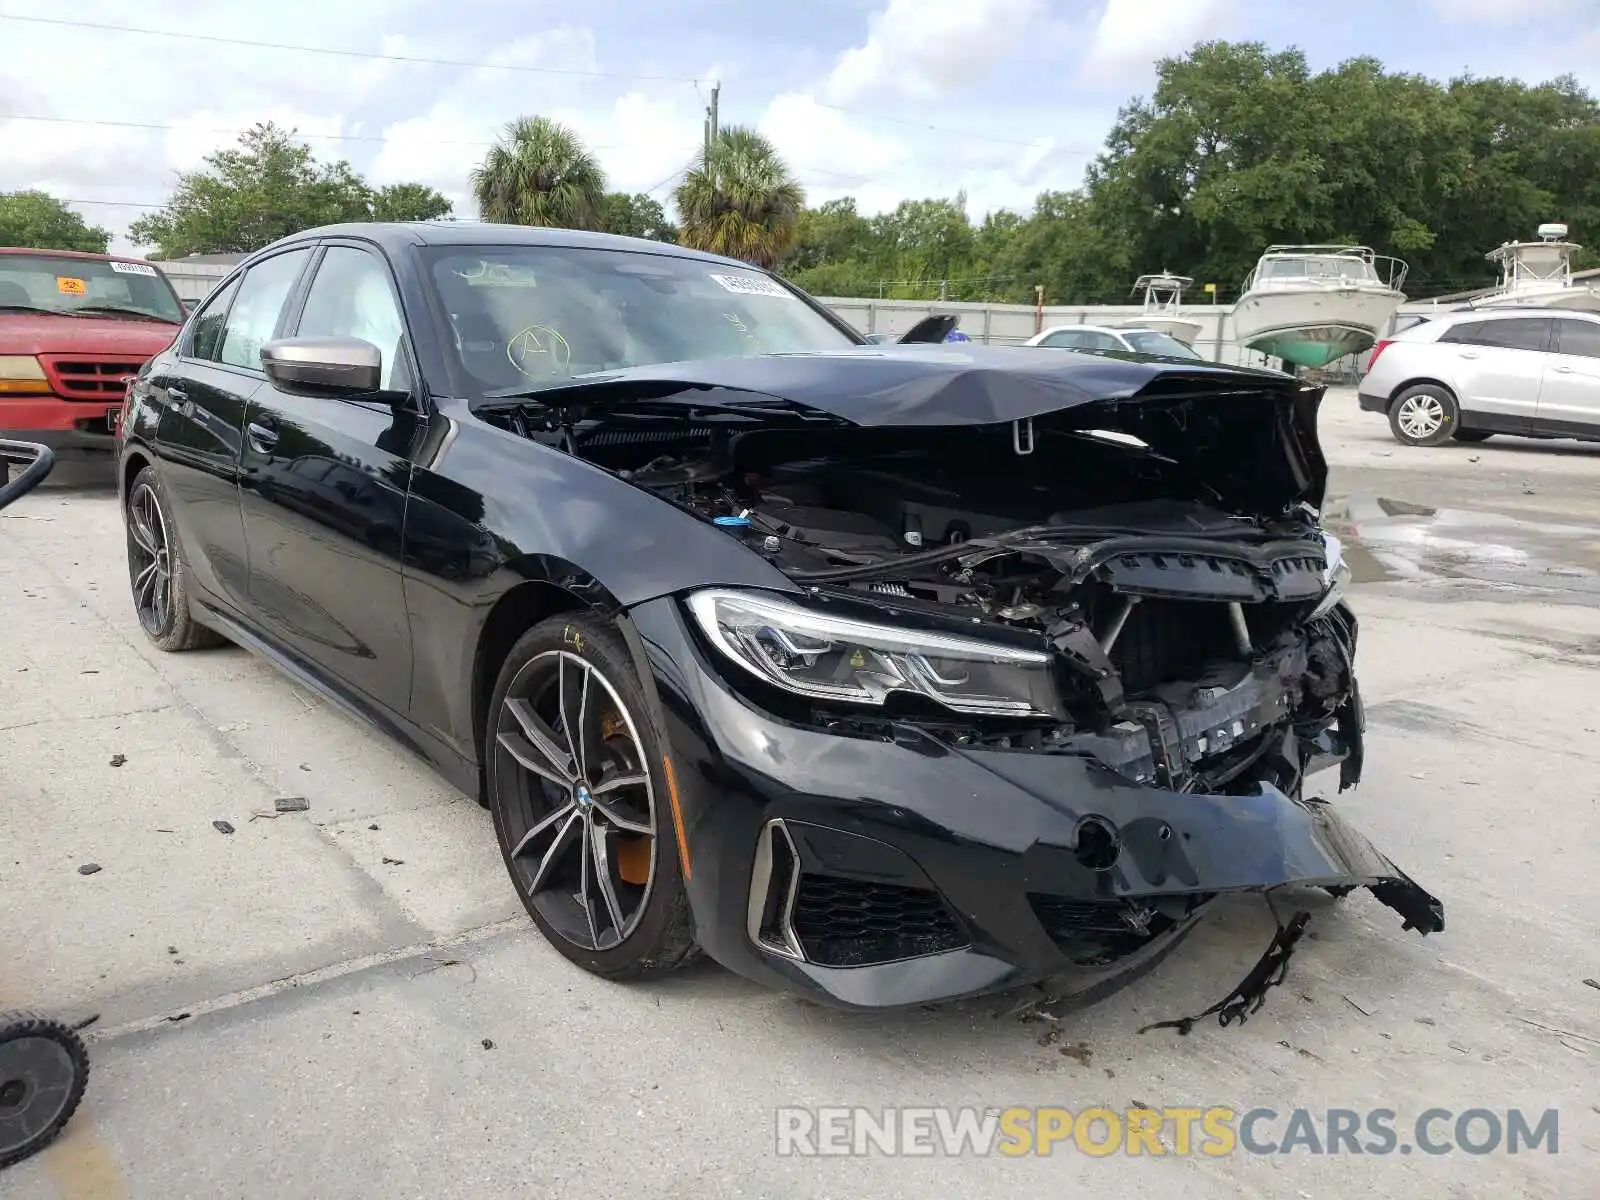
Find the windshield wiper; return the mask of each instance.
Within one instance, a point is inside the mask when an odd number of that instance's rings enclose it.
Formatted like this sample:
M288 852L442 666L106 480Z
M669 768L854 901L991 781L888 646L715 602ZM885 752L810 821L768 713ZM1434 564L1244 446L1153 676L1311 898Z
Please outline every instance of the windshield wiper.
M181 322L142 310L138 310L115 306L78 306L72 310L70 315L113 315L126 316L172 324L181 324Z
M25 304L0 304L0 311L32 312L47 313L52 314L59 310L53 310L33 305Z

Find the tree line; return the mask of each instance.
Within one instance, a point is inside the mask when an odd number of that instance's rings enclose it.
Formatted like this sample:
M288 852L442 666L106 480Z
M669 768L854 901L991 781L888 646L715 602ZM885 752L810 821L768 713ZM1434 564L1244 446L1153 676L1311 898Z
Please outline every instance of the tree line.
M670 193L674 216L652 195L611 191L601 165L573 131L541 115L510 122L468 182L479 213L485 220L609 231L690 245L778 270L815 295L1032 302L1039 286L1048 304L1125 301L1135 276L1165 269L1215 285L1218 300L1231 299L1262 250L1270 243L1355 243L1403 258L1411 265L1408 293L1423 296L1484 286L1495 279L1482 254L1505 240L1530 237L1542 221L1564 221L1578 240L1600 240L1600 102L1568 75L1543 83L1464 76L1444 82L1387 70L1366 56L1314 73L1300 49L1274 51L1260 43L1211 42L1159 63L1155 90L1124 105L1079 189L1042 192L1028 212L998 210L972 221L964 194L902 201L893 211L865 216L850 197L812 206L774 145L752 129L729 126L684 170ZM238 147L210 155L203 170L181 175L166 207L133 223L129 237L168 256L253 249L297 229L334 221L448 219L452 205L434 189L415 183L372 188L346 162L322 163L288 131L266 124L245 133ZM0 196L0 244L47 237L104 242L105 235L72 214L50 214L38 192Z

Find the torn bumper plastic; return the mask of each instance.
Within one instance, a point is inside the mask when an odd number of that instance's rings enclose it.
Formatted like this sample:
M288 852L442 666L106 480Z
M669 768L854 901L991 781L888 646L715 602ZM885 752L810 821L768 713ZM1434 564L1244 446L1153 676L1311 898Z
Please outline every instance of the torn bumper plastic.
M1422 934L1443 929L1443 906L1322 801L1297 799L1265 783L1246 795L1185 793L1135 783L1088 757L955 747L913 727L897 727L890 738L851 736L796 726L754 709L714 672L674 604L662 600L633 610L670 750L690 869L686 880L700 942L709 954L740 974L855 1008L914 1004L1078 974L1088 986L1146 965L1183 936L1206 903L1221 894L1306 886L1338 890L1364 887ZM1345 767L1359 757L1361 724L1355 712L1312 757ZM1286 731L1281 754L1297 762L1302 752Z

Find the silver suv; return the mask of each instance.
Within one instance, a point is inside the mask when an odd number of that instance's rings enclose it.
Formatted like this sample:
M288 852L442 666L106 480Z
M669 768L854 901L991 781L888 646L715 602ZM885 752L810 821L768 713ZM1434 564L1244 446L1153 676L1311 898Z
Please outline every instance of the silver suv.
M1513 308L1444 312L1375 345L1359 388L1361 409L1386 414L1396 441L1412 446L1437 446L1451 440L1477 443L1497 433L1600 440L1600 314L1567 310Z

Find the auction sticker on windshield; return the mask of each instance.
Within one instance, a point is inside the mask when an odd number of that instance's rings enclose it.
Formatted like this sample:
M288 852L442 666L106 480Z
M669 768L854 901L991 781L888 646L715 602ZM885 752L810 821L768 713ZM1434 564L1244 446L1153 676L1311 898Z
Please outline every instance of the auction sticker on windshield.
M64 294L81 296L86 294L86 284L84 280L76 277L59 276L55 278L58 291Z
M109 264L114 273L148 276L153 277L156 273L155 269L148 264L113 261Z
M789 298L790 294L774 281L755 275L736 275L712 273L709 277L727 291L735 294L772 296L780 298Z

